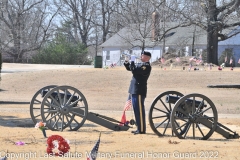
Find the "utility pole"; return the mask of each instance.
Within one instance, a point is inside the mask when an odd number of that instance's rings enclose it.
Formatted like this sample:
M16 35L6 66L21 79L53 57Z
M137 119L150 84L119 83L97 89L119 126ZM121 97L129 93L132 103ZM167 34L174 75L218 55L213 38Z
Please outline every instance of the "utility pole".
M165 52L165 23L166 19L165 14L165 10L166 0L164 0L163 6L164 4L163 9L163 42L162 55L162 57Z

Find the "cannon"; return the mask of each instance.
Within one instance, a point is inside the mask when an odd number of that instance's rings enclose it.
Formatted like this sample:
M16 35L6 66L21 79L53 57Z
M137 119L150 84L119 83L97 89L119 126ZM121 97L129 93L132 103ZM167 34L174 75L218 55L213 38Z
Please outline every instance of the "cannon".
M169 91L162 93L155 98L152 103L149 112L149 122L150 126L154 133L160 136L176 136L181 139L196 139L207 140L215 131L227 139L235 139L240 138L238 134L227 127L218 122L218 117L217 110L213 102L207 97L201 94L194 93L190 94L184 96L182 93L175 91Z
M121 124L121 122L109 117L88 111L88 104L86 99L82 93L77 89L73 87L69 86L61 86L51 85L44 87L37 91L34 95L30 103L30 114L32 119L35 124L40 121L46 122L46 127L51 130L56 131L63 131L65 128L71 131L75 131L79 129L83 125L86 120L88 120L105 127L112 130L117 131L126 131L132 127L127 124Z
M207 140L215 131L228 139L233 139L240 138L238 134L227 127L218 122L218 117L217 110L213 102L207 97L201 94L193 93L184 96L182 93L175 91L167 91L158 95L151 104L148 117L150 126L154 133L159 136L176 136L181 139L196 139ZM126 131L130 128L129 124L124 124L112 118L92 112L89 112L87 100L79 90L70 86L63 86L49 85L38 90L34 95L30 103L30 114L32 119L35 124L40 121L45 122L48 129L55 131L62 131L65 129L72 131L78 130L84 123L87 120L100 125L114 131ZM132 121L131 125L134 125L134 120L130 120Z

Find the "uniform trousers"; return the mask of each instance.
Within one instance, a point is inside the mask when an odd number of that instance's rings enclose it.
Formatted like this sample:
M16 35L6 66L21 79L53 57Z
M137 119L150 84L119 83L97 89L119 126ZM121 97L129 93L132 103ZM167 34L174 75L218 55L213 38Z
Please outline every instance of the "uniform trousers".
M134 112L137 128L140 133L145 133L146 131L146 127L145 110L144 102L145 100L145 96L134 94L132 94L132 104Z

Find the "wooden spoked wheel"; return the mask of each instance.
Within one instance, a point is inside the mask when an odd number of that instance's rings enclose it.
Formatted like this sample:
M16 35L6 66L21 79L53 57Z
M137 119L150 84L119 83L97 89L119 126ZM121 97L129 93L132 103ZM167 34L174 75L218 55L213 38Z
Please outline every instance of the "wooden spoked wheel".
M216 108L212 101L207 97L203 95L199 94L191 94L184 96L177 101L172 111L171 116L171 121L172 129L175 134L178 138L183 139L187 138L190 139L198 139L205 140L209 138L213 133L215 130L217 126L218 117Z
M171 113L174 106L175 105L171 103L167 103L166 100L167 96L175 96L180 98L184 95L179 92L175 91L166 91L168 92L164 92L157 96L152 103L149 112L149 122L150 126L154 133L158 135L159 136L163 136L172 135L172 131L171 127L170 118Z
M84 123L87 117L88 111L88 105L86 99L82 93L80 91L73 87L69 86L59 86L54 88L46 94L42 102L41 107L41 115L42 119L46 124L47 127L52 130L57 130L62 131L67 128L69 129L67 130L75 131L79 129Z
M46 91L47 92L56 87L56 85L48 85L50 86L46 86L38 90L34 95L30 103L30 115L33 122L35 124L41 121L42 121L41 114L41 104L44 97L43 92L44 91Z

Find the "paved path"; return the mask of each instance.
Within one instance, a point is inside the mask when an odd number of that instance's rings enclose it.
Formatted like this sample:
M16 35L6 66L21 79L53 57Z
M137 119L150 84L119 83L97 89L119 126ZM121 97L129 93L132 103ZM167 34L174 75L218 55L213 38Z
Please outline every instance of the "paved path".
M1 75L3 75L8 73L23 72L33 71L50 70L56 69L73 68L94 68L94 66L92 65L60 65L44 64L28 64L12 63L4 63L2 64L2 68Z

